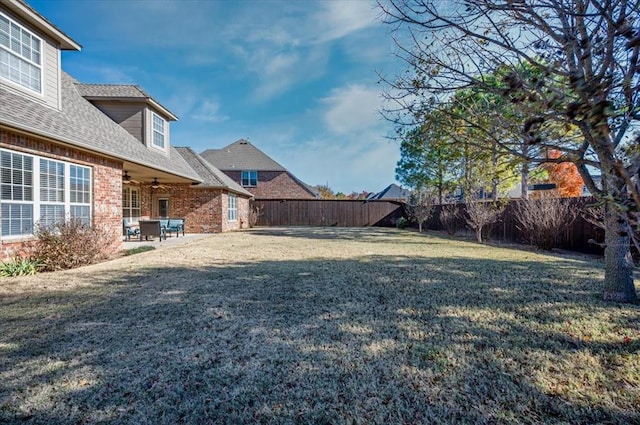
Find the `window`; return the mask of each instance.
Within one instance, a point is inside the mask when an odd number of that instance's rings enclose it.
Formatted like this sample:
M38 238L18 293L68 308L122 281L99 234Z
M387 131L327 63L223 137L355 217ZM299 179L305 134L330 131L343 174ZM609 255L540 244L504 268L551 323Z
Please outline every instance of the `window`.
M4 78L22 86L39 94L41 93L42 69L41 40L6 16L0 13L0 77Z
M0 154L1 177L0 186L1 199L2 203L1 212L2 236L16 236L33 233L34 202L33 169L33 157L2 150Z
M91 224L91 173L90 168L6 150L0 150L1 177L0 188L2 204L1 213L2 237L25 236L33 235L35 221L44 226L50 226L68 217L80 219L87 224Z
M158 200L158 216L164 218L169 218L170 215L169 210L169 199L165 198L161 198L159 199Z
M40 224L47 227L65 220L64 196L64 180L65 176L64 171L64 163L45 159L40 159L39 163L40 179L40 199L41 203L40 208Z
M158 115L153 112L153 137L152 141L153 145L161 149L165 149L165 120Z
M90 207L91 201L91 185L90 168L73 165L70 165L70 181L69 185L70 203L70 217L78 220L87 225L91 225L91 220L90 215L91 211Z
M253 186L253 187L257 186L257 179L258 181L257 171L242 171L241 174L241 185L246 187L247 186Z
M124 187L123 190L123 218L127 219L130 222L138 222L140 218L140 202L139 189L128 187Z
M233 194L229 194L228 197L228 221L237 221L237 196Z

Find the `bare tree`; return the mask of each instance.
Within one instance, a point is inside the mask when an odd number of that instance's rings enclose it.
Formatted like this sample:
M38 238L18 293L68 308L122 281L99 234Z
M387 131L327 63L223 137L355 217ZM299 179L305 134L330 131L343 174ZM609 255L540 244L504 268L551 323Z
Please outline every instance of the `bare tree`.
M423 232L423 224L432 216L437 200L437 196L433 191L425 189L420 189L413 192L410 199L410 204L408 207L408 211L411 218L417 222L419 228L419 232Z
M514 213L517 224L523 235L529 243L541 249L550 250L557 246L562 230L572 224L580 212L571 199L547 196L541 199L525 200L518 202L514 207Z
M401 57L407 61L410 71L388 81L388 98L397 103L386 112L399 112L398 121L419 121L421 113L455 100L453 94L461 90L474 90L492 94L496 100L518 104L524 115L520 130L528 147L536 147L534 153L554 149L562 154L556 158L530 157L525 160L560 163L569 161L575 164L589 190L605 206L605 277L603 294L605 299L622 302L637 302L630 248L631 220L640 205L638 178L640 167L640 135L637 131L640 121L640 0L464 0L443 2L436 0L378 0L387 21L395 26L395 36ZM496 137L495 141L502 154L524 155L522 150L514 149L510 142ZM489 137L499 133L493 128L477 128ZM481 127L483 122L468 121L467 125ZM504 75L498 82L486 76Z
M439 218L441 225L449 235L454 235L458 229L457 227L458 215L458 206L455 204L449 204L441 206Z
M249 227L252 228L256 226L260 217L264 214L263 213L264 206L260 205L252 205L249 212Z
M500 218L506 206L504 202L495 201L468 200L465 205L465 220L468 226L474 231L477 241L481 243L483 242L482 234L483 230L489 225L497 222Z

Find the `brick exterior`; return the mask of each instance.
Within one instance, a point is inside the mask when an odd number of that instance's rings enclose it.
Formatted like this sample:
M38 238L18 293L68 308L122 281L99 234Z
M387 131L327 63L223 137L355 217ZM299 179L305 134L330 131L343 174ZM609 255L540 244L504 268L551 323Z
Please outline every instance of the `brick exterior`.
M238 219L232 222L228 222L228 192L222 189L208 188L195 188L185 184L179 185L167 184L155 189L148 185L139 185L141 194L141 217L146 219L157 217L158 213L156 210L157 200L164 198L169 199L170 217L186 218L185 232L190 233L216 233L239 229L248 227L249 207L249 199L237 194Z
M3 130L0 130L0 147L40 156L91 167L92 171L93 197L93 224L102 227L111 235L110 243L105 250L110 254L114 254L122 249L122 173L123 165L121 161L102 157L65 146ZM158 216L157 201L160 197L169 199L170 217L184 217L186 221L185 232L190 233L210 233L230 231L249 227L249 219L250 199L241 195L237 195L237 221L228 221L228 191L221 189L194 188L187 184L167 184L155 189L148 184L136 186L140 188L141 214L143 218L153 218ZM22 239L0 240L0 259L5 259L22 252L28 252L28 248L35 238Z
M45 140L25 136L4 130L0 130L0 147L16 151L91 167L92 171L93 197L93 224L102 227L109 233L111 242L105 249L107 253L114 254L122 248L122 182L122 162L105 158L65 146L54 144ZM20 251L24 243L29 244L33 239L12 240L8 241L0 240L0 258L6 258Z
M256 187L245 187L245 189L252 193L257 199L315 199L315 196L308 191L285 171L258 171L258 181ZM241 185L241 171L237 171L221 170L236 182Z

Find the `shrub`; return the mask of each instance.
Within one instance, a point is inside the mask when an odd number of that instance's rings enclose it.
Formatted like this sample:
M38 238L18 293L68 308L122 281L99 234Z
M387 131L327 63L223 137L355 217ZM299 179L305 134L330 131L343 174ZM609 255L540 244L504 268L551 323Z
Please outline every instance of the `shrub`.
M443 205L441 209L439 218L441 225L449 235L453 235L457 232L457 227L458 213L456 205Z
M43 265L39 260L30 259L28 258L15 257L10 260L5 262L0 262L0 277L10 277L32 275L36 274Z
M249 214L249 227L251 228L255 227L257 223L259 218L263 213L263 207L261 206L255 206L250 209Z
M467 224L475 233L477 241L481 243L482 241L482 231L485 227L498 221L506 206L505 203L497 201L471 201L466 203L466 213L465 220Z
M540 249L550 250L558 245L560 232L565 228L571 224L577 217L579 210L574 207L572 203L565 199L559 198L548 198L544 199L531 200L519 202L515 205L514 212L516 222L527 242L535 246Z
M423 232L423 224L428 221L431 217L435 208L436 198L432 191L423 189L414 192L411 197L408 209L409 216L418 223L419 232Z
M33 258L37 258L43 265L43 270L50 271L69 269L91 264L99 260L107 257L104 249L108 244L108 234L102 229L85 224L78 220L73 219L57 223L51 226L36 226L36 233L37 240L32 254Z
M396 227L399 229L403 229L407 227L409 223L407 219L404 217L400 217L396 222Z

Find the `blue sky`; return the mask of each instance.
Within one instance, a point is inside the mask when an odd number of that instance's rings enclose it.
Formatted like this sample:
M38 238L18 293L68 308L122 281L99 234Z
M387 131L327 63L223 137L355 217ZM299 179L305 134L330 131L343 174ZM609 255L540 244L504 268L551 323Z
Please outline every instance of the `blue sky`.
M199 152L209 148L220 148L244 137L310 185L327 184L336 192L379 191L394 181L394 169L399 156L399 145L388 139L394 128L380 116L383 85L378 83L380 73L386 76L399 66L392 53L394 49L389 27L381 23L379 10L372 0L279 1L271 0L238 1L66 0L27 0L30 5L83 46L82 52L63 52L63 69L84 83L137 84L180 118L171 127L171 142L177 146L190 146Z

